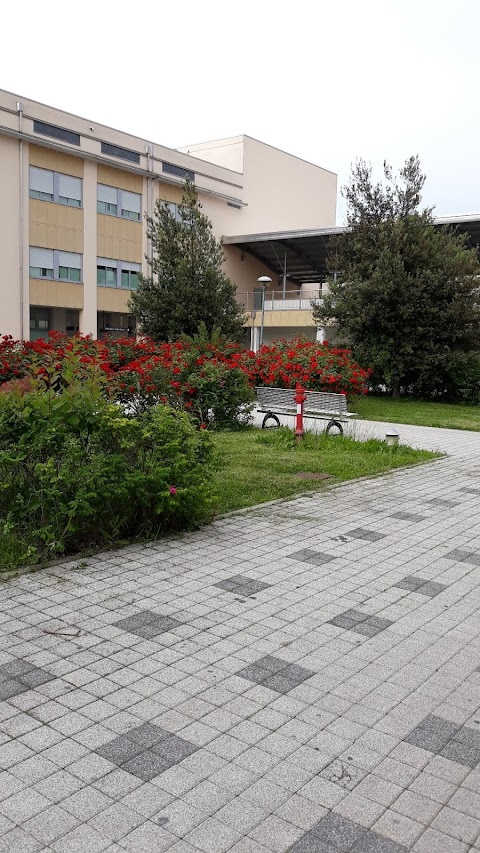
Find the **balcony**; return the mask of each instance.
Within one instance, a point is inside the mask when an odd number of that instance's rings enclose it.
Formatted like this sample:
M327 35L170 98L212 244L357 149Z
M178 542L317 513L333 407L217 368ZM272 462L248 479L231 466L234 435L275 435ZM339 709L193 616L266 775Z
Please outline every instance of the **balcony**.
M319 302L322 296L322 290L317 288L316 290L288 291L284 294L283 291L267 291L265 295L265 312L276 311L307 310L311 310L313 301L314 303ZM262 311L262 292L237 292L237 300L243 305L245 312Z

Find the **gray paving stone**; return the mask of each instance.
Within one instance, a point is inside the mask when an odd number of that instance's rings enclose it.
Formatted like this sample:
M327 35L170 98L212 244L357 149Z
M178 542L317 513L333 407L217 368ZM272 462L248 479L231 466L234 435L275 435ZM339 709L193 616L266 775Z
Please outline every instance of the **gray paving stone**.
M345 535L352 538L361 539L370 542L375 542L379 541L384 538L386 534L383 534L377 531L370 530L363 528L359 527L349 531Z
M150 639L179 627L183 624L180 621L172 617L155 613L151 611L145 610L114 623L120 629L137 635L146 639Z
M302 549L288 555L289 559L293 559L302 562L310 563L315 566L321 566L327 564L336 558L334 556L326 553L313 550L308 548L306 549Z
M348 850L352 848L354 844L364 837L367 832L365 828L332 811L311 828L311 833L326 843L328 842L335 848Z
M448 588L447 585L431 581L425 578L414 576L407 576L400 581L394 584L394 588L400 588L415 592L432 598L439 594Z
M370 637L373 637L393 624L392 620L358 611L354 610L348 610L329 620L329 624Z
M480 848L480 691L479 554L480 506L476 499L480 434L401 425L402 441L449 451L449 458L244 512L194 532L91 557L80 573L68 562L1 585L0 705L0 853L22 851L134 853L212 853L213 843L229 853L284 853L288 850L345 853L349 830L361 834L347 853L469 853ZM345 429L384 438L385 425L359 422ZM311 830L329 815L338 832L323 839ZM43 632L44 626L78 625L77 638Z
M236 575L217 583L213 586L231 592L242 597L250 597L262 591L271 587L271 584L252 579L247 576L241 575Z
M289 692L316 674L314 672L298 665L287 663L289 662L269 655L255 661L238 671L236 675L274 691L285 694Z
M388 517L396 519L414 522L419 522L424 520L428 517L417 513L412 513L404 511L399 511L392 514Z
M458 562L470 564L476 566L480 566L480 553L476 552L459 549L455 549L445 554L445 558L457 561Z

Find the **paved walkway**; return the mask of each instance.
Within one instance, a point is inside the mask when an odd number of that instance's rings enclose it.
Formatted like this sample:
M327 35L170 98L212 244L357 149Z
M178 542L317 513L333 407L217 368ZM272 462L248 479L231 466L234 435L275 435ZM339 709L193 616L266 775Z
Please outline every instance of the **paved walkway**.
M0 851L74 853L199 853L348 853L465 853L480 849L480 434L399 426L403 440L447 450L453 455L428 465L354 483L220 520L199 532L144 547L134 547L25 576L0 587L2 617L0 663ZM357 424L356 430L382 434L386 425Z

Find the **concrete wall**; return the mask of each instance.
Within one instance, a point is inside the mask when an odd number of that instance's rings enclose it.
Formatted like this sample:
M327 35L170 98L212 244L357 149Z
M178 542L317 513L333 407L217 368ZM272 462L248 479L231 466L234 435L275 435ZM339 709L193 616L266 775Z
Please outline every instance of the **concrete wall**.
M235 235L335 226L336 220L337 175L332 172L259 141L246 135L192 146L181 151L187 151L210 162L237 167L242 170L243 178L244 199L247 205L239 211L235 224L237 231L229 231L224 228L223 233L231 236Z
M19 143L16 139L3 139L2 144L0 162L0 222L2 273L0 277L0 335L10 333L16 338L20 336L21 330L20 305L20 292L23 285L20 272L20 176ZM28 207L24 213L28 217Z

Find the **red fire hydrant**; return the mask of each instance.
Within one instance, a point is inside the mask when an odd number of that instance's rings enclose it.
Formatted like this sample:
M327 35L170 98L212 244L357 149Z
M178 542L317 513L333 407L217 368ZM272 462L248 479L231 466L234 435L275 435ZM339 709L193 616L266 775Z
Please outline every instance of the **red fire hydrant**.
M296 385L295 397L296 409L296 421L295 434L297 443L301 441L304 435L303 422L303 406L306 399L305 392L299 382Z

